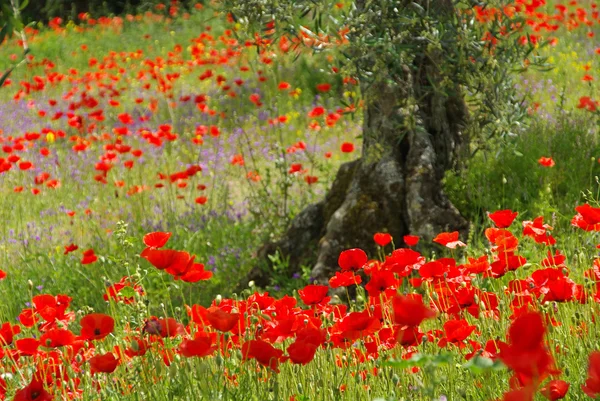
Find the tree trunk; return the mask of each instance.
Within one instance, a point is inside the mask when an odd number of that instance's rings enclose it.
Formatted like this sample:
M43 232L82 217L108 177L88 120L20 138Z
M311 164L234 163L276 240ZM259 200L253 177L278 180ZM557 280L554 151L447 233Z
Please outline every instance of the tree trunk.
M259 259L267 261L267 267L255 267L246 278L243 288L252 280L259 286L268 286L270 279L269 256L278 252L283 259L288 259L288 272L290 277L304 266L312 266L312 277L316 282L325 283L338 268L337 260L340 252L346 249L360 247L373 257L377 251L372 235L377 232L390 232L397 247L404 245L402 238L406 234L420 235L426 243L440 232L458 230L464 234L468 229L468 223L444 194L442 181L447 170L453 166L461 149L468 143L464 130L469 115L460 86L446 83L438 66L443 65L444 54L434 49L425 51L409 66L404 66L402 74L393 85L383 79L362 89L365 100L363 127L363 148L361 158L342 165L331 188L323 200L306 208L293 220L289 229L279 241L266 244L258 252ZM440 12L453 13L452 3L440 1L436 4ZM444 91L435 89L444 86Z
M362 158L342 165L331 188L323 200L308 207L295 217L289 229L279 241L265 244L257 255L269 264L268 256L278 252L284 258L288 258L288 273L290 277L304 266L313 266L311 278L324 284L338 267L337 261L340 251L358 246L373 256L377 250L372 235L377 232L388 232L393 236L396 246L403 246L402 236L409 234L418 235L428 242L439 232L457 230L464 234L468 228L467 222L444 194L442 183L445 171L453 165L458 148L465 140L462 130L468 114L460 91L451 96L437 94L429 96L414 111L417 125L411 130L403 129L407 117L398 110L398 96L406 95L400 90L382 86L377 89L378 96L367 103L364 116L363 134L364 138ZM259 286L268 286L270 277L269 269L262 266L251 270L242 287L252 280Z

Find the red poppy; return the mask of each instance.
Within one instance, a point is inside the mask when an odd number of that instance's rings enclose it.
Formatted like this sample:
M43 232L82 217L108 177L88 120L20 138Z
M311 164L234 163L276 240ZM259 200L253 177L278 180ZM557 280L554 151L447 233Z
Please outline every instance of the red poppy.
M394 314L394 322L402 326L410 326L415 327L419 325L423 320L435 317L436 313L423 304L422 296L418 294L410 294L406 296L399 295L392 298L392 303Z
M227 332L231 330L238 324L239 320L239 313L229 313L224 311L217 306L213 306L207 309L206 317L210 324L217 330L223 332Z
M95 254L93 249L88 249L83 253L83 257L81 261L81 264L85 265L90 264L95 262L99 259L98 258Z
M325 109L321 106L317 106L311 110L308 114L309 117L314 118L322 115L325 113Z
M134 122L131 116L127 113L123 113L118 115L118 119L119 119L121 123L128 125L133 123Z
M376 233L373 238L376 244L380 246L384 247L390 243L391 243L393 239L391 235L388 233Z
M455 231L450 233L448 232L444 232L437 235L433 240L435 242L447 247L448 248L453 249L458 246L463 247L467 245L460 241L459 240L459 231Z
M476 326L469 324L466 320L462 319L460 320L449 320L443 325L444 331L445 336L438 342L438 346L442 347L447 345L448 343L452 343L461 346L464 341L476 330Z
M588 371L588 376L584 385L581 386L581 388L589 397L593 398L597 398L600 394L600 351L595 351L590 354L589 358Z
M357 248L353 248L344 251L340 253L338 260L338 264L342 270L351 270L355 271L360 269L367 263L368 259L367 254L361 249Z
M187 270L184 274L180 276L176 276L175 279L180 279L185 282L194 283L200 281L204 281L210 279L213 275L213 272L204 270L204 265L201 263L193 263Z
M45 332L40 338L41 345L45 347L53 348L71 345L77 340L76 336L69 330L65 329L54 328Z
M407 246L415 246L418 244L420 237L415 235L406 235L402 237L404 242Z
M173 318L160 318L152 317L147 320L143 328L143 332L152 335L158 335L163 338L174 337L185 333L184 326Z
M370 297L379 297L380 294L386 292L386 290L391 289L395 290L398 285L399 285L399 281L393 272L388 270L381 270L373 273L369 281L365 287Z
M305 365L312 361L315 355L318 346L310 342L302 340L297 340L293 343L287 348L287 352L291 361L295 364L300 364Z
M355 149L354 144L350 142L346 142L342 143L340 150L344 153L352 153Z
M304 181L309 185L311 185L318 182L318 177L316 176L307 175L304 177Z
M538 163L542 166L547 167L551 167L555 166L555 164L554 160L550 157L541 157L538 161Z
M494 223L498 228L506 228L510 226L518 214L518 212L513 212L508 209L506 210L501 210L493 212L488 214L488 216Z
M86 340L99 340L105 338L114 331L114 319L110 316L99 313L92 313L83 317L80 322L81 328L81 337Z
M520 388L508 391L503 396L502 401L534 401L535 389L531 386L526 387Z
M320 92L328 92L331 88L331 84L327 83L323 83L316 85L316 89Z
M330 297L326 297L330 287L323 285L307 285L302 289L298 291L300 297L305 304L309 306L329 302Z
M546 398L551 401L555 401L564 398L571 384L562 380L550 380L541 390L541 394Z
M153 232L147 234L143 237L143 241L146 246L156 248L162 248L167 242L171 236L171 232Z
M361 276L356 275L351 271L346 271L342 272L336 272L334 277L331 277L329 281L329 285L333 288L345 287L357 284L361 284L362 280Z
M72 243L72 244L69 245L64 247L65 248L64 255L68 255L66 254L73 252L79 248L77 245Z
M189 264L191 257L188 252L173 250L163 250L147 248L139 255L149 261L153 266L160 270L164 270L170 268L178 269L181 265L186 266Z
M590 225L594 225L600 223L600 208L593 207L586 203L586 204L578 206L575 209L582 217L585 222Z
M120 360L111 352L108 353L94 356L89 360L91 368L91 374L93 375L96 373L113 373L119 364Z
M9 321L0 326L0 346L6 346L12 344L13 340L13 336L20 333L20 327L17 325L12 325Z
M44 388L44 383L34 378L31 383L25 387L16 391L13 401L51 401L53 398L51 394Z
M187 339L183 340L179 347L179 353L186 357L204 357L210 355L217 349L217 345L213 345L213 341L208 333L201 332L197 332L195 335L193 340Z
M123 351L125 355L131 358L137 356L141 356L145 355L148 349L148 342L144 339L135 337L130 339L130 346Z
M275 348L270 344L261 340L250 340L242 345L242 352L243 360L256 359L258 363L278 373L279 369L278 367L279 363L285 361L286 359L283 355L283 351Z
M334 327L335 331L341 334L342 337L352 341L367 336L376 332L381 328L381 322L377 317L370 315L368 310L361 312L353 312L349 314Z
M537 312L525 312L515 319L509 329L508 337L510 341L510 344L499 343L500 352L499 357L505 365L514 371L516 380L522 385L534 383L538 383L549 375L559 373L555 367L553 358L544 345L543 341L546 330L541 314Z

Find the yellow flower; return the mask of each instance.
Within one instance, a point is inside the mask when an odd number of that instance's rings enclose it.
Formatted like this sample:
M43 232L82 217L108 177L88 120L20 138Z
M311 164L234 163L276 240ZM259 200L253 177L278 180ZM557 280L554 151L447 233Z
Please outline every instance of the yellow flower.
M46 136L46 141L49 143L54 143L55 141L55 134L53 132L49 132Z

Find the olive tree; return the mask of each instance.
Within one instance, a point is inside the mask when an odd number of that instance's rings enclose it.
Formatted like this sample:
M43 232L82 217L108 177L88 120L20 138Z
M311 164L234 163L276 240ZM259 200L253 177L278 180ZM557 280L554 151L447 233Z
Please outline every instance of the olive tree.
M523 101L517 95L511 81L516 70L544 65L524 29L525 24L517 8L492 0L483 4L470 0L356 0L336 12L335 2L311 0L222 0L223 7L252 35L275 25L272 35L298 36L309 27L314 34L334 36L343 26L346 44L336 49L342 73L358 78L364 103L362 156L358 159L342 165L325 198L309 206L294 218L287 232L277 241L265 245L259 253L264 258L277 252L289 260L289 274L298 271L302 265L312 266L312 278L323 282L337 266L337 257L343 249L358 247L374 252L373 233L387 231L394 237L396 246L402 246L403 235L414 234L430 240L439 232L457 230L466 234L469 224L444 194L443 183L445 172L468 159L475 147L511 133L524 115ZM268 269L256 267L247 278L263 285L268 283Z

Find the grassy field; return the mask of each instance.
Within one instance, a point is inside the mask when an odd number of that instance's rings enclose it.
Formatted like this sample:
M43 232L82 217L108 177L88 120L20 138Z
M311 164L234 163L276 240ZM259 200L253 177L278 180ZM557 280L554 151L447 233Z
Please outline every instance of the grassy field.
M263 242L280 234L299 210L324 196L340 164L357 158L361 151L361 102L357 82L336 72L336 52L296 54L285 41L278 40L260 54L235 23L205 6L169 19L159 12L35 26L24 32L31 53L0 90L0 297L0 399L230 400L505 400L556 399L570 382L567 399L580 400L600 394L600 344L597 339L600 266L598 255L600 150L597 113L600 19L594 2L537 4L534 11L524 14L530 39L550 44L538 50L553 65L551 71L527 71L516 74L518 88L528 106L529 118L510 135L473 144L473 158L446 176L446 192L473 225L465 247L439 236L437 253L420 256L421 243L408 250L394 250L392 244L382 245L380 255L345 254L333 285L352 286L364 279L356 300L347 306L325 296L329 287L310 286L306 277L285 278L274 276L270 288L232 293L238 282L257 261L254 254ZM0 72L19 62L23 44L16 37L0 45ZM487 213L505 209L519 211L515 216L490 219Z

